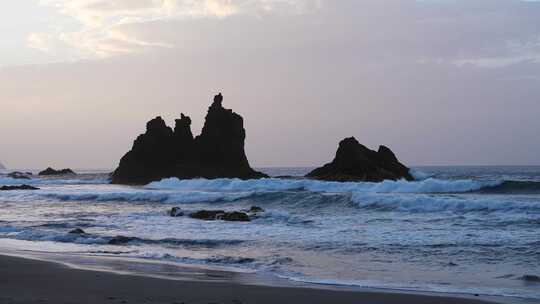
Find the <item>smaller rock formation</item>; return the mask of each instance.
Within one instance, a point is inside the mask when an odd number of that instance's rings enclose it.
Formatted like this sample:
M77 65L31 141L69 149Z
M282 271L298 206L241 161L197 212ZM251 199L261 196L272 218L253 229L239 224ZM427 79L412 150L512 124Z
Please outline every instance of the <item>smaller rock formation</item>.
M68 168L66 169L56 170L50 167L48 167L48 168L38 173L40 174L37 175L44 176L65 175L75 175L76 173L72 170Z
M9 177L15 179L31 179L32 173L30 172L24 172L14 171L16 172L12 172L6 175Z
M335 157L332 162L314 170L306 175L306 177L320 180L346 182L351 181L378 182L385 180L394 180L405 179L410 181L414 180L407 167L400 163L392 151L388 148L384 146L380 146L378 151L371 150L359 143L354 137L349 137L341 141Z
M5 191L22 190L39 190L39 188L28 185L20 185L18 186L4 186L0 187L0 191Z

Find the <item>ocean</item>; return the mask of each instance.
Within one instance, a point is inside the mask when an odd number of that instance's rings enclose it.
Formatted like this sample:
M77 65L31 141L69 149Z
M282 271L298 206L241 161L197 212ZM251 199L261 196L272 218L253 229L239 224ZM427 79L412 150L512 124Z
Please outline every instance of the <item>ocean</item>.
M94 170L70 177L15 180L0 174L0 185L29 184L42 189L38 191L0 191L0 247L21 252L37 251L76 256L101 256L212 267L240 272L250 272L292 281L327 285L506 296L540 300L540 167L417 167L412 170L417 181L387 181L379 183L342 183L308 180L298 177L308 172L311 168L258 168L271 176L293 175L298 178L272 178L246 181L234 179L196 180L167 179L144 186L109 185L106 171ZM244 210L256 205L266 211L250 222L203 221L186 217L170 217L167 212L173 207L181 207L186 213L203 209ZM115 244L108 243L116 236L131 237ZM84 229L86 235L69 234L75 228Z

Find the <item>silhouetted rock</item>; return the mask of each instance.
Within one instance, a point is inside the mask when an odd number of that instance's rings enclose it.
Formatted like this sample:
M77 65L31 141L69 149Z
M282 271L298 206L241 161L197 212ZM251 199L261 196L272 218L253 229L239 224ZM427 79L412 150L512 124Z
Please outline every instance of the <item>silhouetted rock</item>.
M14 171L16 172L12 172L6 175L9 177L15 179L31 179L32 173L30 172L24 172Z
M174 132L169 128L161 117L156 117L148 122L146 126L146 133L138 136L133 145L133 148L121 159L119 168L113 173L112 180L114 183L137 184L145 184L149 182L172 176L174 172L171 165L174 162L175 156Z
M28 185L19 185L17 186L4 186L0 187L0 191L5 191L22 190L39 190L39 188Z
M131 150L121 160L119 166L112 175L112 182L119 184L145 184L165 178L176 177L182 179L201 178L238 178L245 179L266 177L266 175L251 169L244 150L245 133L242 117L231 110L222 107L223 96L221 94L214 96L214 102L209 108L203 129L200 135L194 138L191 129L191 119L183 114L176 121L174 131L166 125L162 118L158 117L147 123L146 132L136 139Z
M392 151L388 148L384 146L380 146L378 151L373 151L362 145L352 136L341 141L335 157L332 162L314 170L307 175L307 177L321 180L334 181L362 181L379 182L385 180L397 180L401 179L414 180L409 172L409 168L400 163Z
M76 173L70 169L68 168L66 169L56 170L50 167L48 167L48 168L40 172L39 173L38 175L42 176L61 175L75 175Z

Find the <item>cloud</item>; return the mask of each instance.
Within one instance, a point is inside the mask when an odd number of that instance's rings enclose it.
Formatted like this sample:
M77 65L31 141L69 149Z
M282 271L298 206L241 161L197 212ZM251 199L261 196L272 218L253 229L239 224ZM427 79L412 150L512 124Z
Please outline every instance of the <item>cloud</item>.
M28 47L51 53L60 48L68 49L81 58L101 58L175 48L198 52L218 47L242 49L256 47L286 47L299 44L324 43L342 48L337 52L355 52L371 62L411 62L427 64L445 64L457 66L473 65L484 68L496 68L529 61L538 62L540 58L540 3L513 0L439 1L391 0L387 1L321 0L41 0L41 5L51 7L79 24L79 28L61 28L55 33L33 33L28 38Z
M43 27L52 30L30 39L34 46L49 52L67 52L57 57L108 58L38 66L7 67L0 70L0 98L11 111L0 112L0 135L6 142L6 159L15 166L32 166L28 160L38 167L51 161L70 165L112 167L143 129L148 118L163 115L170 123L181 112L192 114L194 133L201 129L208 102L215 91L223 91L227 105L244 115L248 137L246 149L255 165L292 166L321 164L335 152L336 139L353 135L369 146L388 144L409 164L516 164L537 163L540 149L539 121L540 65L538 61L540 32L540 7L538 3L507 0L474 0L432 1L394 0L256 1L223 1L234 9L207 6L205 1L131 1L84 1L75 6L64 0L46 3L73 22ZM46 148L37 155L30 155L36 146ZM59 153L57 147L67 142L70 146ZM20 151L31 151L24 158ZM31 137L38 141L22 140Z
M80 30L70 31L64 30L54 34L48 33L31 33L28 38L28 46L42 51L51 51L50 45L63 45L71 48L83 58L94 57L109 57L114 55L135 53L154 48L168 48L172 47L170 42L147 38L143 40L133 32L121 32L125 28L160 21L199 19L225 18L237 15L255 15L279 13L299 13L316 8L321 0L154 0L40 0L41 5L54 8L60 13L77 21L81 26Z
M53 44L54 38L52 34L44 33L33 33L28 36L27 41L28 46L34 49L36 49L43 52L49 52L54 50L54 48Z

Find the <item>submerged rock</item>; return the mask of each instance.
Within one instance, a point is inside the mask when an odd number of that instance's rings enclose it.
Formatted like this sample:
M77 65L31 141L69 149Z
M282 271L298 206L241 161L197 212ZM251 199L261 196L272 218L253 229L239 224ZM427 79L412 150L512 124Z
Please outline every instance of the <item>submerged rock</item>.
M180 207L174 207L167 213L172 217L179 217L184 216L184 213Z
M388 148L384 146L380 146L378 151L373 151L362 145L352 136L341 141L335 157L333 161L323 166L312 171L306 175L307 177L321 180L346 182L347 181L358 181L379 182L385 180L394 180L405 179L410 181L413 180L408 168L399 162L394 153Z
M201 210L190 214L189 217L197 219L206 220L217 220L217 219L225 214L225 211L221 210Z
M75 228L77 229L74 229L70 231L69 230L69 234L85 234L87 233L83 230L79 228Z
M222 210L201 210L188 215L192 218L211 221L215 220L232 221L241 221L245 222L250 221L250 217L247 213L235 211L231 212L226 212Z
M72 170L68 168L59 170L56 170L50 167L48 167L48 168L38 173L38 175L42 176L61 175L75 175L76 173Z
M523 275L520 279L527 282L535 282L540 283L540 276L534 275Z
M214 102L209 108L201 134L194 138L190 128L191 120L188 116L181 114L181 118L177 119L174 130L167 126L161 117L157 117L147 123L146 132L136 139L131 150L123 156L118 167L112 175L112 183L121 184L145 184L165 178L176 177L182 179L201 178L237 178L246 179L267 177L265 174L253 170L250 166L244 150L245 134L242 117L233 111L222 107L223 96L221 94L214 96Z
M10 173L6 175L9 177L15 179L31 179L32 173L30 172L22 172L17 171L13 172Z
M39 190L39 188L28 185L20 185L18 186L4 186L0 187L0 191L5 191L22 190Z
M250 218L247 213L235 211L233 212L227 212L220 217L222 218L217 218L226 221L237 221L246 222L250 221Z
M141 239L134 237L120 236L122 235L114 237L108 241L108 244L111 245L120 245L128 243L132 241L137 241Z

